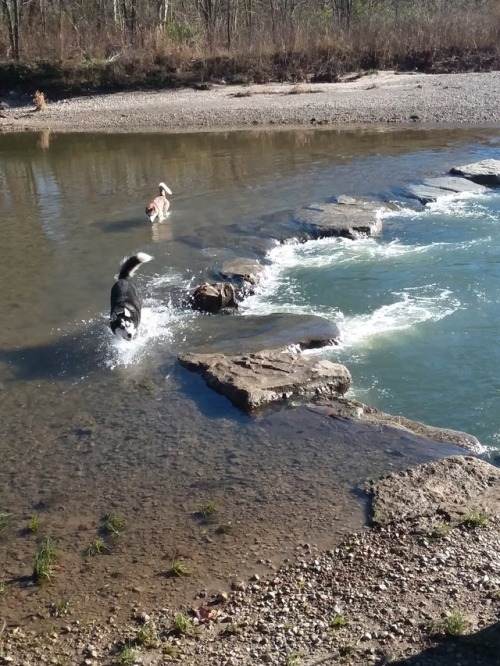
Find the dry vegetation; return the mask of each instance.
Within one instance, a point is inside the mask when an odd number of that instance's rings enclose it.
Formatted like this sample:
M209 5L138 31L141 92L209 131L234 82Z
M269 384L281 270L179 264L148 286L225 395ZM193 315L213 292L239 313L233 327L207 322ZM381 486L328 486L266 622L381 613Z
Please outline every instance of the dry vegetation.
M499 69L500 0L323 0L98 0L0 0L0 92L16 87L26 90L42 89L50 94L192 84L223 79L229 83L280 81L306 82L333 81L346 72L380 68L413 69L436 72Z

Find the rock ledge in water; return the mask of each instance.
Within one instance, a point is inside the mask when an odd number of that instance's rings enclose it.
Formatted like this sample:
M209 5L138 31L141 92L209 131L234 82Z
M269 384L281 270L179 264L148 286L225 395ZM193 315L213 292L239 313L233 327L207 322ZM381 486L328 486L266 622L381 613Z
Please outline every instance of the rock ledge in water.
M424 180L421 184L411 184L406 189L406 194L410 197L416 199L421 203L425 205L436 201L444 197L466 192L473 194L482 194L488 191L487 187L470 181L462 177L441 177Z
M496 187L500 186L500 160L491 159L487 159L482 161L462 166L453 167L450 171L450 173L460 175L467 179L480 184L492 187Z
M205 380L208 386L225 396L236 406L246 412L250 413L271 403L299 397L307 399L316 394L331 395L342 395L349 389L351 382L351 375L345 366L309 356L271 350L252 354L233 356L221 354L187 354L179 357L180 363L189 370L199 372Z
M338 236L354 239L360 235L371 236L380 234L382 230L382 223L380 211L384 208L382 204L363 205L347 202L345 203L312 204L296 211L293 218L301 224L306 225L310 230L312 238L318 238Z

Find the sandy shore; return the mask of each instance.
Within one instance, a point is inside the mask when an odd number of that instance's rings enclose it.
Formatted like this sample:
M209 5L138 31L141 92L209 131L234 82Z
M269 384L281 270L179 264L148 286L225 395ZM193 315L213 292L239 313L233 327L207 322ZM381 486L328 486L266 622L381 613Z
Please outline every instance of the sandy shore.
M33 106L17 105L7 96L0 105L0 131L38 130L69 131L180 131L188 129L232 129L257 126L265 127L378 123L500 124L500 72L435 75L411 73L380 72L360 77L346 77L341 83L325 84L275 84L243 86L214 85L208 90L181 89L177 90L121 93L74 98L49 104L43 112L35 112Z

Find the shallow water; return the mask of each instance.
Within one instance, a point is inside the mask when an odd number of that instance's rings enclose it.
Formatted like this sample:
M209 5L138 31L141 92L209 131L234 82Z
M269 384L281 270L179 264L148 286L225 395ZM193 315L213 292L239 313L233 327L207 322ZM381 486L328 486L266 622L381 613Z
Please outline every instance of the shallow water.
M128 570L127 583L144 578L152 596L156 587L146 578L163 566L157 561L181 551L194 565L196 583L255 565L255 554L281 557L302 540L331 543L343 532L362 523L363 511L350 490L365 478L454 451L443 446L423 448L411 438L380 431L349 429L306 408L276 412L250 420L176 363L177 354L208 334L207 317L171 306L169 291L208 279L225 258L249 255L269 265L263 289L246 303L242 313L311 312L336 320L345 339L341 349L322 352L346 363L354 375L353 395L374 406L434 424L466 430L493 446L500 430L495 336L499 302L493 287L498 277L498 200L470 199L422 212L409 210L388 219L382 240L326 240L297 245L275 242L289 233L289 210L342 193L396 199L405 183L444 172L451 166L495 155L499 134L491 130L314 130L172 135L85 135L18 134L0 136L0 216L2 228L2 304L0 467L1 510L13 513L19 525L35 510L43 513L46 531L53 534L79 567L78 554L95 532L101 515L112 510L126 515L131 526L122 567L139 560L143 574ZM136 276L145 298L141 333L132 344L113 340L106 326L109 291L121 257L139 249L155 256ZM142 210L163 179L174 191L169 221L151 226ZM206 499L218 502L218 520L236 526L231 536L216 537L216 525L200 526L191 515ZM30 568L33 544L16 545L19 556L6 569L13 577ZM66 585L75 587L68 564ZM95 565L95 577L107 575Z

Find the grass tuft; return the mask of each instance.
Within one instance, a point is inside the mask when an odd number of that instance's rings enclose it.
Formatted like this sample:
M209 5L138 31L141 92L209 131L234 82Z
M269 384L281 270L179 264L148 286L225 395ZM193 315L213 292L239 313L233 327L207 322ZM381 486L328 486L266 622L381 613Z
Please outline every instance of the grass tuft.
M293 652L293 653L288 654L285 659L285 666L301 666L303 663L303 658L301 653L297 652Z
M232 623L227 624L227 625L222 633L225 636L237 635L237 634L241 633L241 630L236 624Z
M220 524L216 530L217 534L229 534L233 531L233 527L231 523L232 522L225 522Z
M137 645L143 646L147 648L153 648L158 646L159 642L156 627L152 621L147 621L143 626L139 627L136 631L135 641Z
M337 614L332 617L331 624L332 628L339 628L344 626L348 624L349 620L343 615L341 614Z
M168 641L167 641L162 644L162 645L161 649L164 656L170 660L171 659L176 659L178 655L178 648Z
M463 634L467 628L469 623L460 611L454 611L447 614L447 616L443 619L432 619L427 623L426 630L430 636L440 637L444 636L453 637L457 637Z
M54 544L53 544L48 537L44 542L41 543L35 555L33 570L33 577L35 582L39 584L51 578L54 566L57 559L57 551Z
M489 522L489 519L487 514L483 512L469 512L465 514L462 524L468 527L475 528L488 526Z
M216 503L212 501L207 501L202 505L196 513L198 516L205 520L208 520L214 517L218 510Z
M39 529L39 518L38 514L34 513L30 518L27 523L26 527L27 531L33 534L37 533Z
M69 615L71 612L71 601L68 599L63 599L56 603L50 605L50 615L53 617L63 617Z
M125 643L121 648L114 660L114 663L123 666L133 666L136 661L136 651L129 643Z
M462 635L466 630L468 626L468 622L460 611L454 611L447 616L444 621L444 633L448 636L452 637L456 637Z
M103 522L103 529L105 533L111 536L118 536L126 529L127 525L126 519L114 513L111 513L104 517Z
M0 532L5 531L12 521L13 517L13 514L8 512L0 512Z
M171 565L166 574L171 577L184 577L190 575L190 572L182 559L174 558L171 563Z
M451 526L449 524L442 522L436 522L432 527L431 531L427 535L428 538L432 540L438 540L443 538L450 534L451 530Z
M193 633L194 627L192 620L187 616L182 613L177 613L174 618L173 626L172 627L172 631L179 635L184 635L188 634Z
M98 537L91 542L85 550L85 555L91 557L101 554L109 550L109 548L103 539Z

